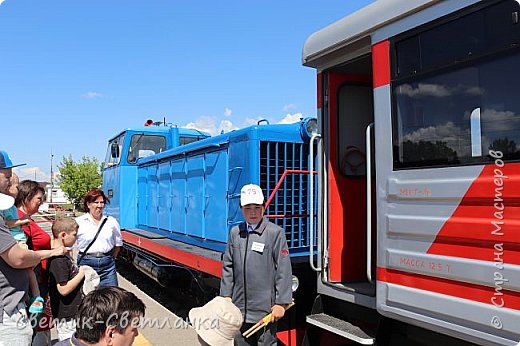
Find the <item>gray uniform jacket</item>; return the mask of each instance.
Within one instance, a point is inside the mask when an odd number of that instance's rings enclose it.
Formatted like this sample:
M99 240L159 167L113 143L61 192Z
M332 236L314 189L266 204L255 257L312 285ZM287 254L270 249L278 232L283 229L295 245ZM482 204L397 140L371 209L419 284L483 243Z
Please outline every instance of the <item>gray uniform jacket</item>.
M230 232L226 249L223 260L222 276L220 288L220 296L232 297L233 302L241 311L244 317L244 322L255 323L271 311L271 307L276 304L282 305L292 303L292 273L290 257L284 230L278 226L264 218L255 231L248 232L246 222L232 228Z

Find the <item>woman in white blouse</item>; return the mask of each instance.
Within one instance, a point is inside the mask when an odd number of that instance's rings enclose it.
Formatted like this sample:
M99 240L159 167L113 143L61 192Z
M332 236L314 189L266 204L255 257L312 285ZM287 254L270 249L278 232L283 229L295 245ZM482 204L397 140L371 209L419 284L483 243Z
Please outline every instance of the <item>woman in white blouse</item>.
M111 216L103 216L104 205L110 202L101 189L93 189L86 194L84 198L84 208L88 212L81 216L76 218L79 227L77 235L77 245L79 250L78 259L78 265L86 265L91 267L100 275L100 283L99 287L108 286L118 286L115 259L119 253L123 243L119 224L116 219Z

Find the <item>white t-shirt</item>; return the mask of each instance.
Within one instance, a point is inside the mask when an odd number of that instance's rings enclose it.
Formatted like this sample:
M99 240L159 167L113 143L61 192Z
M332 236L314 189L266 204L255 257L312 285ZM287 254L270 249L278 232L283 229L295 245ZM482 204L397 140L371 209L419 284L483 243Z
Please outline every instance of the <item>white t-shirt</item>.
M95 253L99 252L104 253L111 251L116 246L122 246L123 242L119 224L116 219L111 216L108 216L106 221L97 238L88 251L88 253ZM92 217L89 213L83 215L76 218L76 222L78 223L79 227L77 235L77 246L79 251L83 252L94 238L102 221L98 224L95 223Z

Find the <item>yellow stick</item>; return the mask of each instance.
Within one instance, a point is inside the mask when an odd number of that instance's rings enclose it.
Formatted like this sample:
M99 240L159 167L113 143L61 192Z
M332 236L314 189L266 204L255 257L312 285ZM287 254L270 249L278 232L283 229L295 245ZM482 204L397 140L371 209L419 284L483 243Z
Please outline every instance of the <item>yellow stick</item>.
M248 338L257 332L257 331L266 326L271 322L272 314L273 313L270 313L262 318L262 319L249 329L243 333L244 338ZM286 311L295 304L294 301L285 307L284 306L285 311Z

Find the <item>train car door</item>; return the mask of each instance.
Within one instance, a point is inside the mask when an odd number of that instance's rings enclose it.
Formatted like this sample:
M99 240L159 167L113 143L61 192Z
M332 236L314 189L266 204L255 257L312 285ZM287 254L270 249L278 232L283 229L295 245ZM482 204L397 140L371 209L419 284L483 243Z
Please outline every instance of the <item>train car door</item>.
M329 200L328 211L329 226L328 231L328 256L327 281L331 283L340 283L348 287L354 287L372 295L375 293L373 287L368 281L366 271L366 239L367 195L366 128L374 122L373 105L373 94L370 56L367 55L345 65L323 73L323 85L327 99L325 122L328 133L325 145L328 156L328 179L327 183Z

